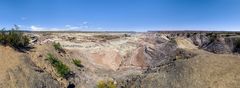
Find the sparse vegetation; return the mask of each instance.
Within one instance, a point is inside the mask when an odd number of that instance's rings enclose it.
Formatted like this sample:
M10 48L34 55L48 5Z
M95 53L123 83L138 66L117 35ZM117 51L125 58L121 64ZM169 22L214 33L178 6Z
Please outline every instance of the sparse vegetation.
M238 39L236 39L234 51L232 52L236 52L240 53L240 38Z
M6 36L5 29L2 29L0 35L0 44L4 44L6 41Z
M120 38L120 36L114 35L94 35L94 37L99 38L103 40L110 40Z
M73 62L76 66L81 67L82 67L81 61L76 59L73 59Z
M102 80L98 82L97 87L98 88L117 88L113 81L104 81Z
M176 52L175 60L184 59L188 59L193 57L197 55L196 54L192 52L186 51L188 50L181 49L177 49Z
M55 49L56 50L60 52L65 53L65 52L61 45L59 44L61 43L55 43L54 41L53 46Z
M48 60L49 60L51 64L55 69L60 76L65 78L70 74L70 70L69 67L64 64L59 60L51 54L49 52L47 59Z
M52 33L50 32L45 32L41 35L45 36L52 35Z
M188 37L186 38L188 38L192 37L191 36L190 32L189 34L188 32L186 36Z
M127 34L123 34L123 37L131 37L131 35Z
M217 40L217 38L218 34L214 33L207 33L206 36L209 37L210 43L215 42L213 41Z
M174 38L170 38L170 41L168 42L175 44L177 44L176 40Z
M29 45L29 40L27 36L23 35L23 33L17 29L19 29L16 25L14 29L13 27L10 31L7 31L4 29L1 30L0 37L0 44L7 45L14 48L14 49L18 49L19 50L25 48Z

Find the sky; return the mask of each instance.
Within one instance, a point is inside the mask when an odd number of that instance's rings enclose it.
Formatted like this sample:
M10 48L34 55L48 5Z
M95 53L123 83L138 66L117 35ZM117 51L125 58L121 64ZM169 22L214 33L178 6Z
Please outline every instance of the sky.
M240 31L240 0L0 0L0 28L6 27L7 28L13 27L14 24L19 25L20 28L26 30L40 31L43 30L67 30L90 31L137 31L160 30L223 30L228 31L232 30L236 31Z

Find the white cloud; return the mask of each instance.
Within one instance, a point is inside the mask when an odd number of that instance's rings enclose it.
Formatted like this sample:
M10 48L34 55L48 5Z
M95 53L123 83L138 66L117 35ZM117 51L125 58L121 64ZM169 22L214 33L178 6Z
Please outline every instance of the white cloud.
M28 28L32 31L65 31L74 30L78 30L79 28L80 27L76 27L69 25L65 25L65 28L50 28L38 26L32 25L32 26Z
M22 27L24 26L22 25L16 25L21 28Z
M72 30L80 29L81 28L77 26L65 25L66 28Z
M66 29L54 28L49 28L37 26L32 25L30 28L31 31L62 31Z
M41 27L38 27L33 25L29 28L33 31L44 31L45 28Z
M87 23L89 22L85 21L81 23L84 25L89 24Z
M90 27L88 26L81 26L78 28L84 29L88 29Z
M28 18L24 17L21 17L21 20L26 20Z
M66 25L65 24L65 28L71 30L75 30L88 29L90 27L86 25L78 26Z
M89 28L88 24L87 26L88 22L83 22L82 25L78 26L68 25L70 24L63 26L65 27L56 28L42 27L38 25L36 26L37 25L33 25L27 28L33 31L77 31L89 29ZM86 25L83 25L84 24Z
M65 25L66 28L67 26L67 28L72 26L70 25Z

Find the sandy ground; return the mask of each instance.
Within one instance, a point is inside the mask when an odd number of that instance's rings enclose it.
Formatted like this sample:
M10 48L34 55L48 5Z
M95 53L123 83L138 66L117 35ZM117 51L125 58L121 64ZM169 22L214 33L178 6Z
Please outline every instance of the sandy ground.
M205 87L214 88L236 88L240 86L240 71L237 69L240 69L240 58L238 55L224 54L215 54L211 53L201 50L192 50L192 52L199 54L199 55L193 58L187 59L188 60L177 61L176 67L180 70L180 73L178 73L180 82L176 83L177 84L182 86L187 86L191 88L207 88Z
M19 59L21 58L19 58L21 55L21 53L15 52L12 48L8 47L6 47L0 46L0 70L1 68L0 73L0 81L1 81L6 78L7 78L8 70L16 68L16 66L20 64L20 60Z

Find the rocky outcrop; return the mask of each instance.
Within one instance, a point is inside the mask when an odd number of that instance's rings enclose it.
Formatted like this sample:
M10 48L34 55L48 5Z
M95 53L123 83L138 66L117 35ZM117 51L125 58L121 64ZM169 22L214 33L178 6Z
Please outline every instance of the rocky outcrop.
M239 49L238 46L240 46L239 42L240 38L235 34L231 34L231 36L227 36L223 33L224 34L218 33L186 33L174 33L170 34L170 37L175 39L182 38L184 39L182 40L190 39L193 44L197 46L199 47L197 48L203 49L210 52L218 54L229 53L239 53ZM187 46L187 44L183 44L179 46L182 47L182 45L189 47L191 47L192 46ZM229 33L228 35L230 35Z
M194 43L195 45L200 47L206 45L204 44L208 44L210 41L209 37L206 36L206 34L191 34L193 35L189 35L189 38L193 41L193 45Z
M204 48L202 49L206 50L210 52L217 53L218 54L229 53L232 51L228 48L230 47L226 45L224 38L218 38L213 40L207 44L206 44L200 48Z
M171 60L174 59L175 55L174 53L177 49L177 45L171 42L164 42L166 43L161 43L156 45L154 49L152 48L146 48L145 51L146 55L147 53L146 57L147 56L150 67L154 67L167 63Z

